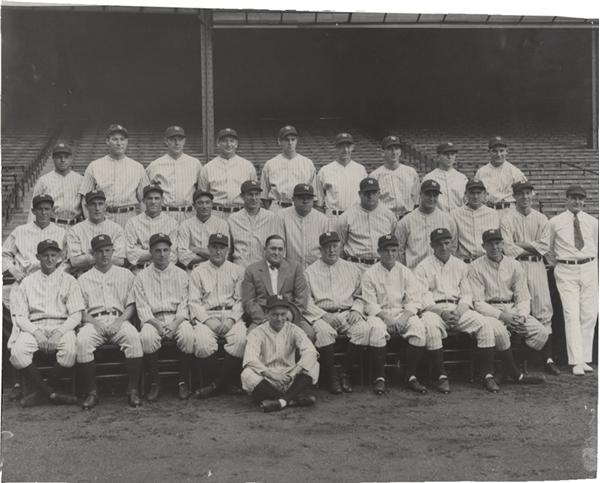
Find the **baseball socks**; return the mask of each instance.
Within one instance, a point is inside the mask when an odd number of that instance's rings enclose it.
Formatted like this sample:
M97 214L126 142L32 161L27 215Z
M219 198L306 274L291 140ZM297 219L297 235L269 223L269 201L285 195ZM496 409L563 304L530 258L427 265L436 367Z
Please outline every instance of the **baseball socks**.
M544 377L533 376L527 375L518 369L515 363L512 351L510 348L504 351L497 351L502 361L505 374L517 384L541 384L545 382Z
M559 369L553 360L553 356L552 333L548 337L548 338L546 343L540 352L541 352L543 359L545 360L544 369L546 373L557 376L561 374Z
M407 383L409 388L415 392L423 394L427 392L427 390L418 380L416 376L417 367L424 353L424 347L420 347L414 346L409 343L406 350L407 366Z
M353 392L351 381L351 377L353 366L360 363L360 353L364 348L363 346L359 346L349 342L343 359L341 373L341 387L344 392L349 393Z
M494 377L494 360L495 350L492 346L491 348L478 348L477 350L479 357L480 372L483 376L483 382L484 388L490 392L495 393L499 392L500 389Z
M86 363L78 363L80 375L84 388L84 392L86 396L82 404L82 409L90 409L96 406L98 402L98 398L96 384L96 368L95 361L91 361Z
M153 402L157 401L159 396L160 390L160 383L158 369L158 352L144 354L144 365L146 370L149 375L150 387L148 392L146 398L149 402Z
M189 386L189 382L191 378L191 374L192 362L193 354L189 354L181 352L179 354L179 361L180 365L179 370L178 395L179 399L182 400L188 399L191 394Z
M143 357L138 357L136 358L130 358L126 360L128 379L128 387L127 392L128 398L128 402L131 407L137 407L142 405L142 402L139 396L138 388L143 364Z
M40 373L37 367L33 363L21 370L24 375L34 388L34 392L26 396L21 400L21 404L25 407L35 404L40 394L44 395L51 401L56 404L77 404L77 398L73 395L63 394L56 392L53 388L43 381Z
M445 370L443 358L443 349L437 349L435 350L430 350L428 351L431 358L433 369L434 374L436 378L435 387L437 391L444 394L448 394L450 392L450 388L447 374Z
M342 389L339 378L335 370L334 363L334 344L330 344L330 345L318 348L319 355L320 369L319 382L322 387L326 387L333 394L337 395L342 393Z
M202 387L196 389L194 394L196 397L201 399L209 397L217 393L218 389L216 380L218 371L219 371L217 354L215 353L207 357L200 359Z
M386 349L385 347L369 347L369 350L371 358L371 362L372 374L374 378L373 388L374 394L380 395L385 393L385 371Z

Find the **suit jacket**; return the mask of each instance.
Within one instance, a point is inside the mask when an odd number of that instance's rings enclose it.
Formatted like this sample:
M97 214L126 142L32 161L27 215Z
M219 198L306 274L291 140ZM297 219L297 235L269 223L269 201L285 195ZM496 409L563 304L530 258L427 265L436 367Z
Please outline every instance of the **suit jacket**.
M283 259L279 268L277 293L273 293L267 262L263 260L249 265L246 269L242 285L242 302L244 310L251 322L262 323L265 317L265 308L267 298L272 295L281 295L297 309L294 314L294 320L298 320L301 315L300 311L305 310L308 302L308 285L301 265L295 262Z

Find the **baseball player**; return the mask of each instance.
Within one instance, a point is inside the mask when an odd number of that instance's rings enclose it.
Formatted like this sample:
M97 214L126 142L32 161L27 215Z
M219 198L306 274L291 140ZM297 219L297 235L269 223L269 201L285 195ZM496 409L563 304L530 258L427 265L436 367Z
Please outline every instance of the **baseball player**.
M387 208L380 203L380 187L378 181L371 177L367 177L360 181L359 190L360 203L352 206L337 219L337 227L343 247L344 254L347 260L358 264L363 270L377 262L378 258L377 247L377 241L381 236L393 233L396 228L396 216Z
M294 187L292 200L293 206L281 209L277 213L283 225L284 235L286 243L286 258L300 264L304 270L319 258L319 236L330 229L330 218L313 208L315 199L313 185L301 183Z
M568 361L575 376L594 371L588 364L592 361L592 351L595 325L598 315L598 267L596 259L598 252L598 220L583 211L587 194L585 189L579 185L569 186L566 192L566 211L550 219L550 250L556 263L554 273L563 308Z
M437 146L437 161L438 167L433 170L426 175L422 180L432 179L439 183L441 189L441 193L438 199L438 207L445 212L450 212L455 208L464 205L464 200L466 184L468 180L466 176L455 169L456 159L458 150L452 142L446 142Z
M105 215L106 207L106 198L103 191L94 190L87 193L85 197L88 211L88 218L72 227L67 233L66 239L68 252L68 258L74 275L78 275L86 271L94 265L95 261L91 251L91 239L102 234L109 235L114 245L114 250L112 264L123 267L126 255L125 244L125 235L122 227L115 222L107 219Z
M39 372L33 361L33 354L39 350L52 354L56 353L57 366L69 368L74 366L76 359L76 338L74 330L80 323L84 306L80 290L74 278L57 268L62 258L59 244L53 238L39 242L35 251L41 268L25 277L19 286L15 288L11 310L13 322L18 329L18 334L11 348L10 363L34 386L34 391L23 398L20 402L24 407L34 405L44 396L56 404L77 404L76 396L57 393L50 385L43 381Z
M242 201L239 190L242 183L248 180L257 180L256 170L252 163L236 154L238 146L238 134L234 129L226 128L218 132L217 139L217 144L219 155L209 162L201 169L198 181L198 188L204 191L208 191L213 194L213 209L220 218L227 219L231 213L236 212L242 209Z
M304 184L311 185L314 189L316 172L313 162L309 159L296 152L298 140L298 134L296 128L288 125L281 128L279 132L278 139L282 152L266 162L262 169L261 176L262 197L265 208L275 211L292 206L293 189L298 184Z
M482 234L483 246L486 254L477 259L470 264L468 276L473 296L474 309L482 315L495 318L503 322L510 332L522 336L527 346L536 351L542 350L548 339L549 332L547 327L541 323L530 314L531 301L525 273L519 262L512 258L503 255L504 242L501 231L497 229L489 229ZM542 382L543 378L536 378L532 380L508 367L509 376L517 383L533 383Z
M130 321L134 315L135 311L132 289L134 276L129 270L112 265L114 247L109 235L98 235L92 239L91 244L95 265L88 271L80 276L78 281L85 304L82 319L83 324L77 334L77 360L86 397L82 405L83 409L92 409L98 402L98 394L96 384L96 368L94 358L94 351L103 344L108 342L118 344L125 356L127 363L128 385L128 402L131 407L137 407L141 405L138 389L142 366L143 356L140 334Z
M85 170L79 193L82 198L90 191L95 190L103 191L106 195L106 207L107 217L124 228L126 221L139 212L139 202L142 198L142 190L149 182L146 172L141 164L126 156L128 141L128 130L119 124L111 124L106 132L106 142L109 154L91 162Z
M265 242L268 237L274 234L283 235L283 225L281 219L274 213L261 207L260 197L261 193L260 183L254 180L249 180L242 183L240 190L244 205L243 209L231 215L227 221L232 242L232 260L235 264L245 267L262 259Z
M353 391L350 378L353 366L358 362L361 349L368 346L373 361L372 369L377 386L381 386L381 379L384 375L384 368L381 363L385 361L386 331L383 324L371 327L363 316L363 303L361 299L361 279L362 271L357 265L339 258L341 241L338 232L323 232L319 238L321 258L308 267L305 273L309 289L309 300L307 308L307 317L312 320L317 336L315 344L319 352L321 369L320 382L334 394ZM341 382L334 368L334 344L338 333L347 335L349 340L342 365Z
M241 286L243 275L243 269L227 260L229 240L226 234L218 233L210 235L208 244L209 260L195 268L190 275L189 297L190 317L194 326L195 340L195 354L199 361L203 386L196 391L197 397L204 398L212 395L226 388L230 394L242 394L239 381L246 338L246 325L242 319L243 311L241 300ZM219 373L217 354L219 337L225 338L223 365Z
M33 197L44 194L49 195L54 199L54 205L50 219L51 221L60 225L73 225L82 219L80 200L78 193L83 177L78 173L72 170L73 159L71 146L63 142L59 142L52 148L52 157L54 165L54 170L40 177L36 183L33 190Z
M400 137L393 135L385 137L382 141L381 145L384 164L372 172L370 176L378 180L381 187L381 202L395 214L398 220L406 214L416 208L419 203L419 177L415 169L400 162L402 151Z
M153 264L139 272L134 281L133 292L138 316L141 323L141 340L145 364L150 376L150 388L146 397L151 403L158 399L160 389L158 367L158 352L164 340L174 340L180 352L180 370L178 388L178 397L183 400L188 398L191 394L188 382L190 379L194 348L194 330L189 321L188 296L189 285L187 273L170 262L171 240L165 233L158 233L151 236L149 246Z
M160 185L149 185L144 187L143 192L143 199L145 208L145 212L138 215L128 220L125 226L126 248L127 261L131 264L133 273L136 274L142 269L151 264L151 256L149 250L149 240L152 235L159 232L163 232L168 234L172 240L176 240L178 227L177 221L168 214L162 212L161 207L163 196L163 191ZM177 260L176 242L174 247L173 247L170 254L171 258L171 263L176 264Z
M197 215L182 222L178 229L176 242L179 262L190 270L209 258L208 242L210 234L217 233L229 233L229 228L227 222L222 218L213 215L212 205L213 195L208 191L197 190L193 196L193 203L196 214Z
M186 141L185 130L179 126L170 126L165 130L164 141L167 148L167 153L150 163L146 170L147 175L150 183L161 187L163 191L162 209L175 219L178 224L186 219L194 216L193 206L188 203L196 190L199 174L202 166L199 160L183 152Z
M457 248L456 255L466 263L469 263L485 253L480 243L482 233L487 230L492 229L499 228L500 219L497 211L485 205L486 188L481 180L474 178L467 182L465 194L466 202L465 204L452 210L450 214L456 224L457 230Z
M258 403L264 412L278 411L288 406L311 406L316 402L315 397L304 394L309 387L317 382L319 371L319 364L317 360L317 352L303 331L290 322L292 309L286 298L280 295L270 295L266 301L268 321L248 334L241 377L243 389Z
M488 195L487 202L489 206L498 210L504 210L511 207L514 203L514 199L512 191L512 185L519 181L526 181L525 175L516 167L506 160L508 149L507 145L503 138L497 136L490 139L488 145L490 162L477 170L475 178L480 179L486 186ZM504 212L499 212L500 216L503 216Z
M437 228L447 228L452 235L451 249L454 254L456 247L457 230L455 222L448 213L438 208L437 201L441 191L440 186L436 181L430 179L423 182L421 188L420 203L418 207L399 221L395 231L395 235L399 243L399 261L409 268L414 269L419 262L432 253L429 243L429 233Z
M526 275L528 288L531 296L531 314L548 329L548 341L544 347L543 357L545 362L545 372L558 376L560 372L552 357L552 321L553 311L548 282L543 256L549 251L550 231L547 216L531 208L534 192L534 186L528 181L523 181L513 184L513 194L516 201L515 207L508 209L500 221L500 228L504 241L504 253L508 256L515 257L520 263Z
M354 148L354 141L352 135L344 132L337 135L335 139L335 145L337 156L336 160L324 166L318 171L316 183L318 206L326 210L327 214L334 217L341 215L348 208L359 201L357 194L359 186L361 180L368 176L363 165L357 163L351 159Z

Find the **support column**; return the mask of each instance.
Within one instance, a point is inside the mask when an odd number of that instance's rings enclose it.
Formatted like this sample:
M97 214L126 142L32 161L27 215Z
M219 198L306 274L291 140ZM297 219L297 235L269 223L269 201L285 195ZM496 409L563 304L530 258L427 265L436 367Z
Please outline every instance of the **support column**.
M591 116L592 116L590 129L588 131L588 140L587 144L589 148L598 149L598 100L598 29L591 29L591 47L592 51L591 60L592 60L591 65L592 83L591 88L591 101L592 109Z
M205 162L209 161L214 156L214 100L213 77L213 57L212 38L213 34L212 23L212 10L202 10L199 16L200 21L201 41L201 82L202 104L202 150Z

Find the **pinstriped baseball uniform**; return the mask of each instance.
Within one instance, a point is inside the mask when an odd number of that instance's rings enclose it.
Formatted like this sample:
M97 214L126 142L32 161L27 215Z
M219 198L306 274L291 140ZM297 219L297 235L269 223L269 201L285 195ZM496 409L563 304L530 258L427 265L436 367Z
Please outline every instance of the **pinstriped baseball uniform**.
M158 233L164 233L168 234L173 243L171 250L170 259L171 263L177 263L177 235L178 225L175 219L165 213L160 213L154 218L149 217L146 213L141 213L127 221L125 228L126 248L127 260L133 265L138 264L141 255L149 254L149 240L152 235Z
M18 330L18 334L11 349L10 363L17 369L22 369L29 366L32 362L34 353L40 348L33 334L37 329L41 329L47 337L57 328L63 334L57 347L57 362L64 367L72 367L76 360L76 338L74 330L81 322L81 312L84 308L84 303L79 286L73 277L60 270L55 270L48 275L39 270L27 276L15 290L13 296L14 303L11 312L13 322Z
M393 170L388 169L385 165L381 166L373 171L370 176L378 180L381 190L380 203L382 203L394 213L398 218L413 210L419 203L420 182L418 174L414 168L400 163L397 168Z
M304 270L319 258L320 254L319 245L319 236L331 229L331 219L313 208L305 217L299 215L294 207L292 206L281 210L277 214L281 220L283 225L286 253L286 258L300 264Z
M427 256L433 253L429 240L429 234L434 230L440 228L447 228L452 236L452 252L456 251L457 229L456 224L449 214L436 207L433 212L428 214L424 213L419 209L415 209L400 220L395 231L395 235L399 242L399 255L398 260L412 270L422 260Z
M437 205L442 211L449 212L458 207L464 205L464 200L466 184L468 180L466 176L453 168L446 170L440 168L436 168L424 176L423 181L430 179L435 180L440 186L441 192L438 197L438 201Z
M93 316L102 312L118 311L122 314L128 306L134 303L132 291L134 276L129 270L114 265L105 273L94 267L79 277L78 281L85 304L85 311ZM123 352L126 358L138 358L143 356L140 335L136 329L129 321L125 321L118 332L111 336L89 323L84 323L77 335L77 363L86 363L94 360L94 351L101 345L107 342L118 344ZM103 328L107 329L115 319L115 315L97 315L98 321L103 323Z
M174 159L168 153L151 162L146 171L150 184L155 184L160 186L163 191L163 207L191 207L191 201L197 185L198 179L202 166L199 160L183 152L178 159ZM185 212L170 211L167 213L179 223L195 215L194 209L189 210L191 211Z
M485 254L481 241L483 232L489 229L498 229L501 221L497 211L484 205L475 210L466 205L451 210L450 214L456 224L457 230L457 246L456 257L463 259L473 259Z
M70 171L64 176L55 171L52 171L39 178L34 187L33 192L33 197L44 194L49 194L54 199L53 217L70 220L81 215L81 208L78 193L83 177L78 172Z
M337 161L331 162L320 169L317 175L316 182L316 192L318 203L326 208L329 214L331 210L342 211L346 210L356 203L360 201L358 193L360 181L367 177L367 173L363 165L352 160L345 166Z
M475 310L483 315L491 317L498 318L503 311L510 311L526 318L524 327L526 331L525 341L528 346L536 350L542 349L548 339L549 333L548 329L530 314L530 296L527 286L527 280L525 274L518 261L504 255L499 263L490 259L485 255L470 263L468 277L471 288ZM497 301L507 301L501 304Z
M261 173L261 178L262 198L267 199L274 200L270 208L274 211L279 209L278 202L286 202L291 203L294 187L298 184L308 184L316 188L316 170L312 161L308 158L300 154L296 154L292 159L289 159L281 153L266 162Z
M217 352L219 335L204 323L210 318L218 318L223 324L228 319L234 319L234 324L225 335L226 342L224 348L230 355L239 358L243 357L246 339L246 325L242 319L243 311L241 300L241 285L243 277L243 269L227 260L219 267L208 261L196 267L190 274L189 297L189 307L191 319L195 319L197 323L194 328L195 336L195 356L201 358L206 358Z
M507 256L516 257L520 255L534 255L514 244L520 242L528 242L543 256L549 251L550 235L550 229L547 217L538 211L532 210L527 216L521 213L513 206L506 211L501 220L500 227L504 241L504 252ZM528 287L531 297L531 314L546 326L551 333L553 312L549 289L548 280L544 263L542 259L538 261L519 260L526 274Z
M106 219L101 222L96 224L89 220L85 220L73 226L67 233L66 240L67 244L68 258L71 259L74 257L86 254L91 254L91 241L94 237L102 234L110 236L113 243L114 249L113 257L120 257L125 258L126 254L126 244L125 235L122 227L118 224L108 219Z
M246 209L233 213L227 220L232 241L233 249L232 261L236 264L245 267L255 262L261 261L263 258L265 242L270 235L277 234L283 237L284 233L283 223L280 218L272 212L261 208L255 216L250 216Z
M513 184L519 181L526 181L527 179L520 169L516 167L508 161L504 161L499 167L494 167L490 162L476 170L475 178L480 179L485 185L488 196L488 201L493 203L502 202L514 202L512 187Z
M176 244L179 262L187 267L192 261L196 257L195 253L191 251L190 247L207 248L209 236L216 233L228 234L229 230L229 226L225 220L216 216L211 215L204 223L196 216L183 221L178 228Z

